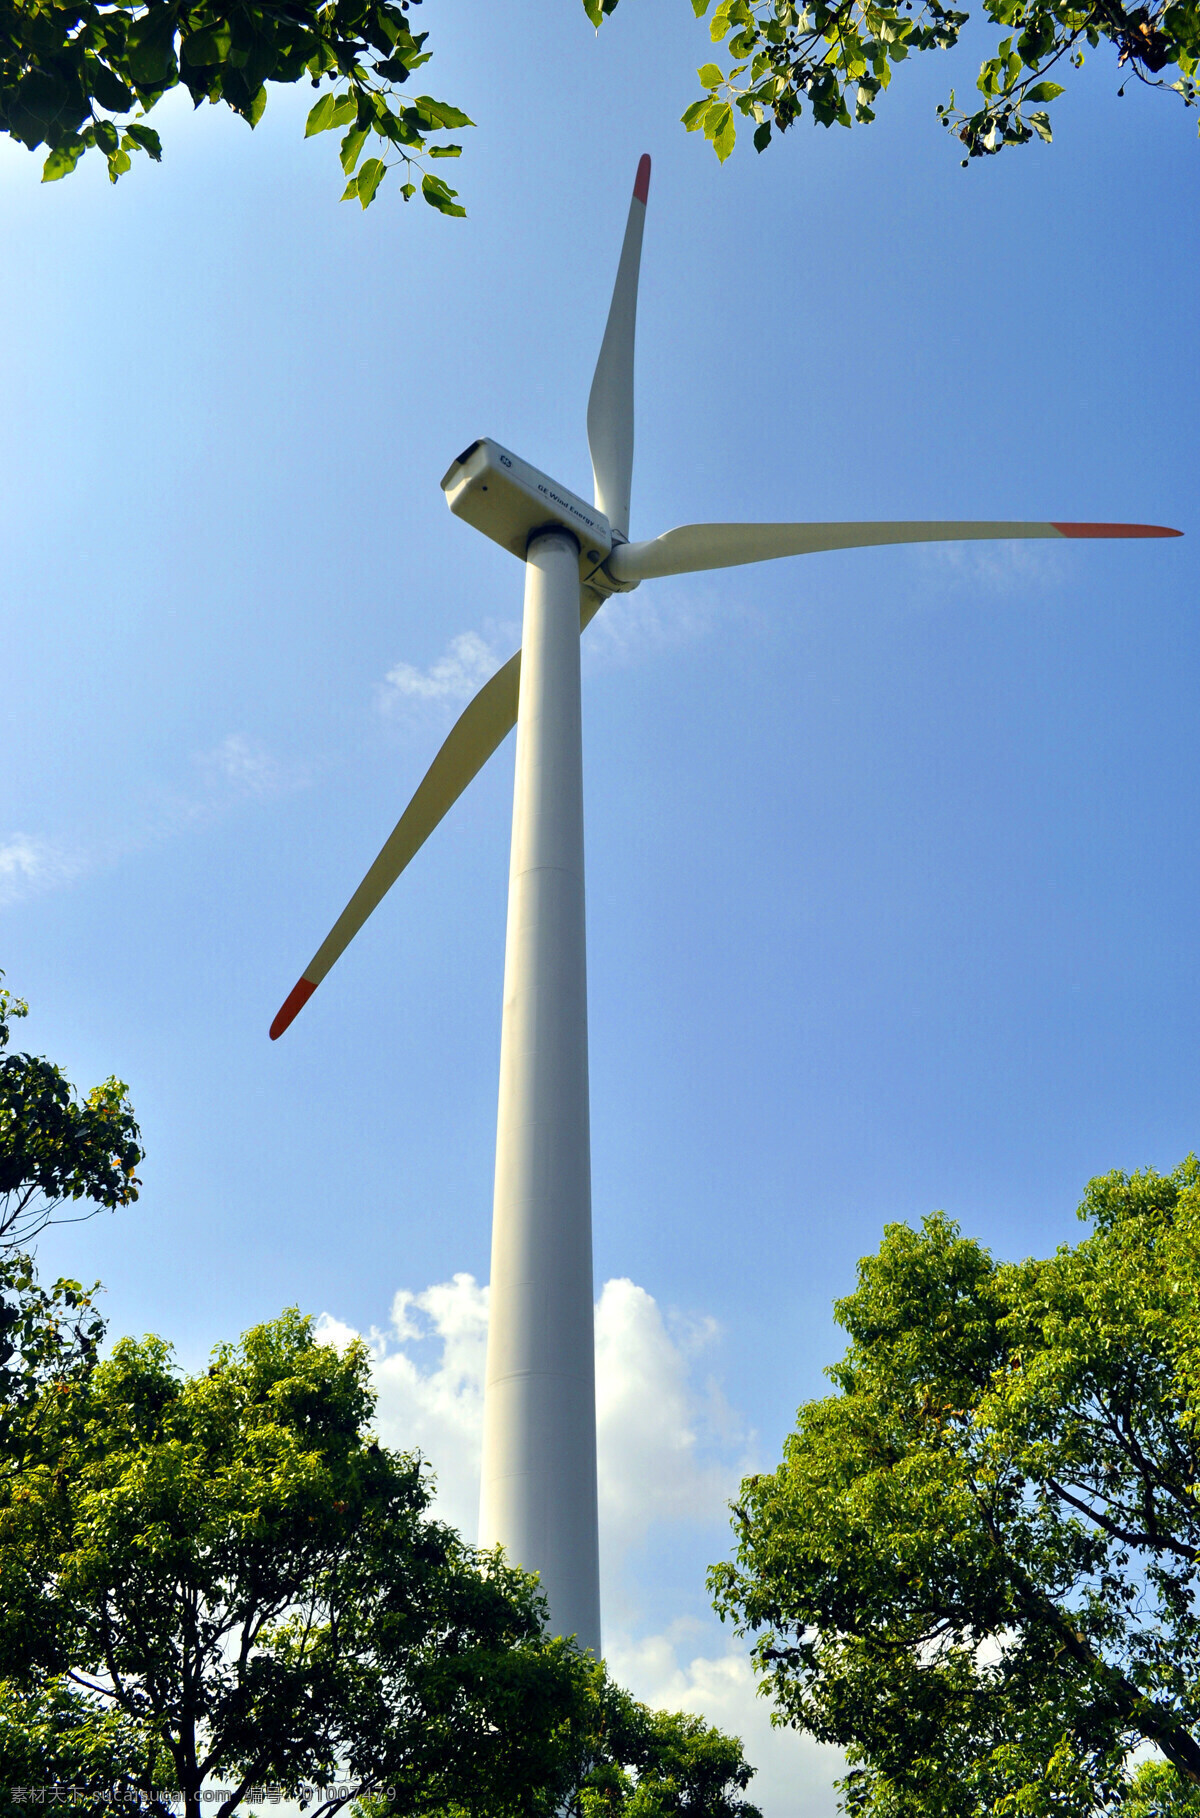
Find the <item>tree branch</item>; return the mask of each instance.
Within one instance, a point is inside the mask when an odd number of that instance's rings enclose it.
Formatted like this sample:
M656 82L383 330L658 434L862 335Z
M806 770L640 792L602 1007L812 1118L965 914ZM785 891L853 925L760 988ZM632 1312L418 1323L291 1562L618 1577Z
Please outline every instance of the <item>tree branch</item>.
M1145 1549L1164 1548L1190 1562L1195 1559L1196 1549L1164 1534L1141 1534L1123 1527L1106 1514L1092 1507L1081 1498L1074 1495L1055 1479L1047 1478L1048 1486L1068 1504L1086 1516L1113 1538L1135 1547Z
M980 1500L978 1505L999 1561L1025 1613L1039 1621L1057 1636L1069 1656L1095 1682L1102 1686L1128 1721L1145 1739L1153 1742L1188 1781L1200 1787L1200 1745L1172 1714L1146 1696L1118 1669L1101 1658L1050 1597L1042 1591L1008 1553L988 1506Z

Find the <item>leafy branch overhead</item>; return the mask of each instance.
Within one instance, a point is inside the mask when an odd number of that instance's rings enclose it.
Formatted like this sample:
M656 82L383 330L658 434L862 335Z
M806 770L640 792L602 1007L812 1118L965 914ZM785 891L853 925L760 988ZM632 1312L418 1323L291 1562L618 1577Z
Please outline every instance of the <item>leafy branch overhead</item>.
M265 109L268 84L308 80L320 93L307 118L306 137L338 127L347 198L370 205L389 169L400 168L402 198L417 195L444 215L462 216L456 191L425 162L460 156L461 145L441 136L473 124L464 111L424 94L405 100L405 84L429 59L426 32L413 32L410 10L418 0L85 0L0 0L0 129L33 150L45 145L44 182L64 177L92 150L100 152L115 183L139 152L161 161L162 140L145 118L164 94L183 86L196 104L223 102L254 127ZM734 148L739 115L754 123L754 144L760 152L809 108L816 124L868 123L896 65L918 51L953 48L971 15L945 0L717 0L710 22L711 40L728 48L731 64L705 63L698 72L703 94L684 112L683 124L708 138L722 162ZM1056 75L1083 64L1086 49L1110 43L1125 74L1177 93L1188 107L1200 101L1200 0L983 0L984 15L1005 33L978 75L979 104L972 113L957 107L953 91L938 115L973 158L1052 134L1047 108L1064 90ZM587 17L598 27L618 0L582 0ZM691 0L697 17L707 17L714 0Z
M697 72L704 93L681 117L688 130L702 132L723 162L736 142L738 113L754 123L754 145L759 152L800 117L807 101L814 124L849 126L873 121L879 95L890 85L894 67L916 52L954 48L971 14L939 0L879 0L718 0L709 25L712 42L727 44L731 67L706 62ZM970 158L991 154L1009 145L1053 137L1046 107L1065 91L1063 83L1047 77L1083 66L1086 50L1106 42L1116 50L1118 68L1146 84L1175 91L1189 108L1200 100L1200 7L1195 0L1150 0L1150 4L1126 4L1119 0L983 0L983 15L1006 33L977 76L980 103L971 111L957 107L953 91L937 115L960 140ZM584 0L585 10L596 25L618 0ZM713 0L691 0L697 17L707 16Z
M254 0L203 0L191 5L174 0L116 0L0 0L0 128L32 149L47 146L42 180L53 181L73 171L83 155L94 148L105 157L112 182L126 172L138 151L159 162L162 142L145 118L164 94L182 85L196 104L223 102L254 127L266 109L267 82L294 83L306 77L323 92L308 116L307 135L342 126L341 163L349 180L343 196L369 206L389 168L402 166L404 200L417 193L444 215L465 214L445 180L423 168L424 160L456 157L462 148L439 135L473 124L464 112L423 94L406 102L399 91L429 58L425 34L412 31L408 9L420 0L286 0L260 5Z

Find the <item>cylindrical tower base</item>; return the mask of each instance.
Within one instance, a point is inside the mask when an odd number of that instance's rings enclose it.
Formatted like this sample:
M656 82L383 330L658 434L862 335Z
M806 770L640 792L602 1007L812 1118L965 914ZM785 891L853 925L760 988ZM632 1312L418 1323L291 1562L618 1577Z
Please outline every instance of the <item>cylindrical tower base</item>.
M550 1607L551 1633L569 1635L600 1658L600 1639L585 939L578 548L569 533L551 530L531 542L527 563L504 989L479 1544L503 1546L510 1560L538 1573Z

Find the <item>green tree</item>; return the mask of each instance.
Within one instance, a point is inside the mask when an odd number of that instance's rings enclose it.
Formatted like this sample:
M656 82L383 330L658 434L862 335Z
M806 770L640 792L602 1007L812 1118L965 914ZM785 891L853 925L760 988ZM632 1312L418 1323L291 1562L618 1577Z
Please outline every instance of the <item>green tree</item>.
M114 1209L137 1200L139 1183L135 1171L142 1159L140 1136L124 1083L112 1077L80 1099L56 1065L26 1053L6 1053L13 1021L27 1016L27 1005L0 986L0 1479L21 1471L37 1449L49 1391L56 1392L93 1363L103 1331L92 1291L67 1278L43 1288L25 1248L48 1224L90 1217L103 1207Z
M32 1259L18 1252L0 1258L0 1482L21 1473L36 1456L54 1397L93 1365L105 1329L94 1303L95 1289L87 1291L76 1281L61 1278L48 1290L38 1282Z
M161 138L145 119L162 96L181 85L199 103L224 103L253 127L266 109L267 85L308 81L320 92L307 117L306 136L341 127L340 162L348 181L342 197L369 206L390 168L399 167L404 200L418 193L444 215L464 215L455 192L425 161L460 156L462 146L441 136L473 124L462 110L423 94L406 101L403 86L430 58L427 32L414 31L411 10L418 0L99 0L0 0L0 128L33 150L45 144L44 182L67 176L90 149L100 152L115 183L139 152L161 160ZM916 52L953 48L972 15L940 0L860 0L715 0L691 0L697 17L709 15L712 42L728 43L729 67L708 61L698 71L703 94L682 116L688 131L701 131L723 161L735 146L738 114L754 122L754 145L760 151L801 117L807 100L815 124L869 123L897 65ZM1047 107L1064 89L1049 73L1082 67L1087 48L1110 45L1123 76L1173 91L1190 107L1200 98L1200 0L983 0L984 16L1004 34L978 74L979 105L969 112L958 109L953 92L937 114L974 158L1052 135ZM586 14L598 26L618 0L582 0Z
M1200 1165L1192 1157L1171 1175L1114 1173L1091 1182L1081 1209L1093 1232L1047 1259L1001 1266L939 1213L918 1232L893 1224L835 1313L851 1337L847 1354L830 1372L836 1393L803 1406L777 1471L745 1481L735 1515L738 1554L709 1574L719 1612L755 1638L755 1659L781 1720L846 1748L851 1767L841 1789L850 1813L975 1818L987 1813L1091 1817L1128 1797L1127 1757L1136 1744L1152 1743L1184 1786L1200 1788L1200 1435Z
M147 1729L117 1710L98 1711L79 1691L63 1680L27 1689L0 1680L0 1815L4 1818L29 1818L30 1789L38 1789L39 1818L57 1818L70 1810L78 1811L72 1789L155 1784L165 1792L173 1786L169 1763ZM167 1818L169 1808L164 1800L159 1805L160 1818ZM54 1788L62 1788L62 1797L55 1798Z
M135 1202L140 1184L134 1172L143 1159L139 1133L124 1083L112 1076L81 1099L56 1065L27 1053L7 1053L12 1021L28 1015L28 1005L0 985L0 1254L29 1245L49 1223L65 1222L63 1208L70 1205L72 1218L85 1218Z
M372 1813L552 1818L571 1800L578 1814L628 1811L631 1818L759 1818L738 1795L752 1776L738 1746L696 1719L647 1713L565 1640L548 1638L536 1582L495 1555L479 1555L428 1513L431 1485L420 1460L384 1450L368 1431L373 1404L367 1349L357 1342L341 1353L315 1341L311 1322L292 1311L216 1351L206 1373L182 1375L161 1340L123 1341L87 1376L47 1396L38 1463L0 1503L0 1657L10 1676L0 1700L0 1781L14 1782L41 1755L41 1780L85 1776L112 1786L115 1810L133 1788L165 1814L164 1788L180 1788L190 1818L205 1804L227 1818L266 1783L329 1813L358 1796Z
M695 1715L650 1710L616 1688L609 1687L589 1746L593 1760L568 1808L579 1818L762 1818L758 1808L742 1797L755 1771L744 1760L739 1739L727 1737Z
M1140 1764L1131 1776L1130 1787L1123 1806L1123 1818L1196 1818L1200 1813L1200 1787L1182 1777L1176 1769L1162 1761L1145 1761Z
M803 115L806 100L815 124L848 126L872 122L880 93L890 85L895 67L914 53L955 47L972 14L942 0L885 0L715 0L691 0L698 18L711 14L710 40L728 45L729 66L708 62L697 71L703 94L682 115L687 130L703 132L722 162L734 148L738 114L754 123L754 145L759 152ZM994 55L983 62L977 82L981 102L969 113L957 107L953 90L937 116L961 141L969 157L987 156L1008 146L1053 137L1047 107L1064 89L1048 75L1082 67L1087 48L1110 45L1125 76L1175 92L1189 108L1200 100L1200 5L1190 0L983 0L983 16L1002 31ZM583 0L595 25L616 8L617 0Z
M575 1661L574 1701L569 1721L560 1726L553 1747L554 1787L568 1789L555 1807L546 1788L532 1788L522 1810L548 1818L736 1818L761 1818L758 1808L742 1797L755 1771L744 1760L739 1743L693 1715L648 1710L609 1680L603 1670ZM61 1803L51 1797L41 1806L46 1818L66 1818L73 1788L92 1788L91 1810L127 1803L98 1797L99 1789L156 1786L159 1795L144 1794L146 1805L165 1818L174 1784L172 1763L150 1727L112 1709L101 1709L63 1677L30 1691L0 1681L0 1765L9 1789L60 1787ZM473 1805L437 1805L435 1818L468 1818L515 1809L503 1790L494 1802L484 1788ZM386 1793L356 1797L357 1818L385 1818L396 1809ZM301 1808L328 1806L328 1789L313 1785L301 1789ZM0 1782L0 1815L24 1818L19 1799L8 1809ZM1157 1811L1138 1812L1137 1818L1168 1818ZM1170 1813L1169 1818L1191 1818L1191 1813ZM244 1803L257 1803L250 1788Z
M311 1322L292 1312L216 1352L209 1370L191 1378L176 1370L162 1340L122 1341L90 1375L50 1399L56 1445L43 1434L40 1460L0 1511L0 1569L6 1589L2 1634L9 1667L54 1698L70 1689L88 1725L119 1712L144 1739L137 1789L151 1797L166 1762L193 1818L206 1783L230 1789L216 1811L227 1818L256 1786L355 1781L369 1791L391 1789L397 1813L474 1804L485 1786L497 1812L520 1808L534 1786L555 1786L557 1731L574 1710L583 1663L564 1643L542 1637L542 1606L531 1581L495 1560L481 1560L427 1513L430 1491L418 1459L388 1453L365 1431L372 1405L366 1349L357 1343L341 1354L313 1339Z
M145 118L164 94L182 85L195 103L224 103L253 127L265 111L268 82L291 84L306 78L321 93L307 117L307 135L343 127L339 158L348 181L343 197L368 206L392 164L404 170L400 192L406 200L419 191L431 206L451 216L465 212L444 180L424 167L424 160L459 156L461 148L440 135L471 124L464 112L423 94L404 101L400 89L430 57L424 46L428 34L413 31L409 11L416 0L149 0L0 0L0 128L32 149L46 145L43 181L61 179L93 148L106 158L110 179L117 182L138 152L160 161L161 140ZM369 143L379 155L361 158Z

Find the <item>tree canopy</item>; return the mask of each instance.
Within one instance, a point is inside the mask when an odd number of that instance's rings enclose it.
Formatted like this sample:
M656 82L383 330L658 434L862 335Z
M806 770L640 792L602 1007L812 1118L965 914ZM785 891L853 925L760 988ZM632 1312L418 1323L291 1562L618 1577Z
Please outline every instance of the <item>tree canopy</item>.
M583 1727L589 1763L566 1807L574 1818L762 1818L758 1808L742 1797L755 1772L743 1758L740 1743L692 1714L650 1710L597 1676L593 1721Z
M400 89L429 58L425 33L412 31L410 9L418 0L161 0L0 0L0 128L32 149L46 145L43 181L64 177L93 148L106 157L109 176L115 183L139 152L161 161L161 139L145 118L163 95L182 85L195 103L223 103L254 127L266 109L267 83L290 84L306 79L322 93L307 115L307 135L343 127L339 158L348 182L342 198L370 204L390 164L403 167L405 200L419 191L431 206L451 216L465 212L444 180L424 167L423 159L456 157L462 148L440 135L471 124L464 112L424 94L401 100ZM361 159L368 142L383 154Z
M315 1341L311 1321L292 1311L216 1351L206 1372L183 1374L160 1339L124 1340L86 1375L48 1396L36 1465L0 1502L0 1670L0 1782L31 1774L99 1786L92 1809L122 1808L134 1792L166 1818L171 1788L183 1791L187 1814L230 1818L266 1784L329 1814L356 1798L372 1813L548 1818L570 1807L582 1818L760 1818L741 1796L752 1775L738 1745L696 1719L649 1712L609 1682L602 1667L544 1631L545 1607L534 1580L495 1555L479 1554L428 1513L432 1484L420 1459L386 1450L370 1433L369 1353L358 1341L341 1352Z
M757 1665L781 1720L846 1748L851 1766L842 1788L847 1811L873 1818L982 1818L984 1812L1090 1818L1127 1800L1129 1751L1152 1744L1179 1810L1191 1809L1200 1780L1200 1191L1200 1165L1191 1157L1171 1175L1114 1173L1092 1181L1081 1208L1092 1234L1046 1259L1001 1265L940 1213L917 1231L891 1224L878 1253L860 1263L857 1289L835 1308L851 1346L829 1373L836 1392L802 1407L778 1470L745 1481L735 1515L737 1556L709 1575L719 1612L753 1637Z
M898 65L915 53L954 48L973 15L942 0L869 0L716 0L691 0L698 17L711 13L711 41L726 44L728 64L706 63L697 73L704 93L682 116L688 131L702 131L722 161L733 151L739 114L754 124L754 146L760 151L803 116L806 101L813 122L822 126L868 124ZM1064 92L1064 84L1048 77L1083 67L1087 50L1105 44L1115 50L1118 69L1138 81L1174 91L1189 108L1200 100L1200 9L1195 0L1158 0L1128 6L1121 0L983 0L982 16L1003 33L977 77L978 103L970 109L958 107L953 89L936 113L973 159L1053 134L1046 106Z
M135 1170L142 1160L140 1133L122 1081L112 1077L80 1099L58 1066L28 1053L6 1053L13 1021L27 1016L28 1006L0 985L0 1481L22 1471L36 1451L48 1401L95 1361L104 1327L95 1307L95 1292L66 1277L47 1289L39 1282L31 1255L25 1249L49 1223L90 1217L103 1207L114 1209L137 1200L139 1183Z
M80 1099L57 1065L27 1053L6 1053L12 1021L27 1016L29 1007L0 984L0 1252L29 1244L48 1223L60 1221L69 1202L74 1217L90 1217L100 1210L126 1206L137 1200L139 1184L135 1170L144 1158L126 1084L112 1076Z
M465 214L454 190L426 162L460 155L461 145L443 136L473 124L463 110L423 93L406 98L409 79L430 60L426 31L414 31L412 11L419 0L94 0L0 0L0 128L31 149L46 146L43 181L63 178L93 149L104 157L114 183L140 152L159 162L162 140L145 118L164 94L182 86L194 102L224 103L253 128L266 108L267 85L309 81L319 94L307 117L306 135L342 128L339 156L347 181L342 197L369 206L389 170L398 167L405 201L416 194L445 215ZM703 132L722 161L734 149L739 115L754 123L754 145L760 151L808 111L817 125L868 123L897 66L913 54L956 46L972 14L944 0L872 0L691 0L730 62L705 62L698 73L703 92L682 117L689 131ZM1047 107L1064 89L1050 74L1082 66L1088 48L1111 46L1123 75L1174 91L1188 107L1198 102L1200 0L982 0L984 18L1003 33L978 76L979 105L961 110L952 92L937 114L973 158L1052 135ZM584 10L597 27L618 0L583 0Z
M125 1341L56 1403L38 1465L0 1514L4 1666L74 1711L83 1736L123 1719L122 1748L139 1756L131 1784L148 1799L166 1784L180 1789L194 1814L206 1784L225 1787L217 1818L228 1818L255 1786L353 1781L367 1792L389 1790L394 1813L474 1805L486 1785L495 1812L521 1809L535 1788L557 1786L556 1735L579 1695L579 1660L565 1644L545 1639L535 1585L497 1560L481 1561L427 1511L431 1492L419 1460L382 1449L364 1427L372 1406L366 1348L356 1343L341 1354L315 1341L309 1321L292 1312L216 1352L209 1370L190 1378L177 1371L162 1340Z

